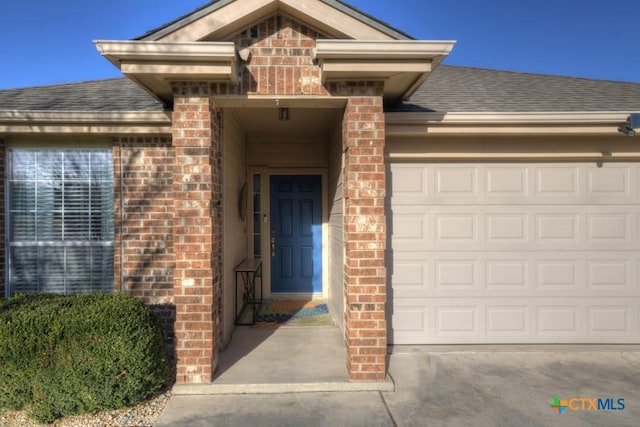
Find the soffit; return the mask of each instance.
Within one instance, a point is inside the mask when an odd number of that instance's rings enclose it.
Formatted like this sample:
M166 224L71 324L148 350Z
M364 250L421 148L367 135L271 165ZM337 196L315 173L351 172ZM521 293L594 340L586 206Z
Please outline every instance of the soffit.
M248 134L327 134L335 129L334 125L343 114L343 110L339 110L328 108L315 109L307 108L290 108L290 120L281 122L278 118L278 108L240 108L236 109L232 108L242 125L244 131Z
M384 81L384 98L387 103L395 103L409 97L426 79L431 72L452 51L455 41L434 41L400 40L379 41L369 40L316 40L315 57L321 68L323 81Z
M235 45L230 42L163 42L141 41L94 41L100 53L104 56L130 78L156 97L170 104L173 98L172 82L179 81L190 81L236 83L238 62Z

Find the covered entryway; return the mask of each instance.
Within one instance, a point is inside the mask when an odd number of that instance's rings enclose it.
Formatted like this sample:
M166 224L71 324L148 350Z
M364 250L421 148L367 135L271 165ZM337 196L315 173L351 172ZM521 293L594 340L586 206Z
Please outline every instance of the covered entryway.
M271 252L270 177L283 175L322 176L322 268L314 263L309 269L316 284L321 274L322 290L343 329L348 350L346 364L351 380L383 380L386 375L387 326L385 312L387 276L384 256L386 247L384 150L385 142L384 104L394 105L412 95L451 50L455 42L416 40L344 4L320 1L296 2L240 0L214 3L132 41L97 41L97 47L114 65L172 109L172 145L175 155L172 186L175 202L172 208L173 250L176 256L172 294L176 309L175 324L179 382L209 382L218 364L218 356L233 327L235 268L249 257L262 258L263 278L270 282L272 263L263 261ZM297 290L288 285L282 289L265 282L267 291Z
M263 298L313 299L330 299L336 320L341 318L341 308L333 301L342 298L341 276L332 277L330 265L343 263L341 259L332 257L330 243L334 238L342 241L342 218L335 214L341 211L342 196L337 187L342 168L341 155L341 129L344 112L344 101L327 100L309 103L299 100L290 100L286 103L290 116L288 121L278 121L278 108L273 108L275 102L260 101L251 103L242 100L242 109L234 99L220 99L219 103L224 106L226 181L226 195L228 210L227 229L239 236L246 234L247 239L229 239L225 241L228 264L238 263L249 254L262 260ZM237 213L237 200L246 182L247 221L243 221ZM227 276L228 283L232 286L234 278L232 269ZM333 293L329 289L335 284L341 291ZM227 303L232 307L233 301L228 298ZM230 332L232 325L225 329Z
M392 339L395 344L529 343L632 343L640 341L639 318L640 292L638 272L640 261L640 167L638 163L555 161L523 161L485 162L426 162L394 163L389 166L391 195L387 212L391 220L393 269L392 274Z

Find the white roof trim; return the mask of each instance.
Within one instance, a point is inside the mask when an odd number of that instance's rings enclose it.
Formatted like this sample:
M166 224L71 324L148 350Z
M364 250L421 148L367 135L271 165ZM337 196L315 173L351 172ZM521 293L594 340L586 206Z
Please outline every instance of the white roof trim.
M99 52L117 66L124 60L170 61L207 61L218 62L222 60L232 61L236 60L235 45L231 42L166 42L99 40L93 41Z
M466 112L462 113L420 112L391 112L386 114L386 121L387 125L402 124L434 124L438 123L445 124L580 124L584 123L595 124L620 124L626 122L629 112L522 112L508 113Z
M168 135L172 134L172 125L170 113L166 112L95 112L73 111L50 111L6 110L0 112L0 133L48 133L71 134L139 134Z
M626 123L629 112L554 112L510 113L446 113L430 112L424 113L408 112L386 113L386 134L390 137L406 137L432 135L518 135L621 135L617 130L618 126Z
M448 55L452 50L456 42L455 40L435 41L411 40L330 40L320 39L316 41L315 55L317 59L414 59L433 59L437 57Z

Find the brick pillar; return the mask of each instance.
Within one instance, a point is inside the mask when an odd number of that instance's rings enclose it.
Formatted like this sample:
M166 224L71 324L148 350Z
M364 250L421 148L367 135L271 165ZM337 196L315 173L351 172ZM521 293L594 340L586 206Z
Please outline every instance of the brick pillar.
M386 375L387 328L385 315L386 285L385 251L386 243L385 194L385 168L384 161L385 129L382 96L356 96L348 99L343 125L343 148L345 155L345 205L344 228L345 266L344 282L345 300L345 337L348 354L348 371L352 380L384 380Z
M174 299L176 310L175 330L176 334L177 383L196 383L211 382L217 365L219 346L216 339L219 335L220 322L215 320L218 315L219 286L220 276L217 261L219 253L213 253L213 236L220 231L220 215L216 211L220 208L217 202L219 195L214 195L213 183L220 181L220 164L211 164L214 159L212 147L220 144L217 121L210 102L209 84L185 83L174 85L173 138L172 142L175 150L175 164L173 178L174 212L173 229L173 245L176 257L176 265L174 271Z

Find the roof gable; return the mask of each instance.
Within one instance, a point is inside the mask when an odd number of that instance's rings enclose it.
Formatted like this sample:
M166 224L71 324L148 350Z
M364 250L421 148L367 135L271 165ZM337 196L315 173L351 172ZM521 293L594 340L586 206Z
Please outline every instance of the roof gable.
M99 40L94 42L100 52L126 75L155 96L167 103L171 103L173 98L173 83L183 81L196 81L227 85L226 94L243 95L312 95L335 93L325 85L337 86L346 82L380 82L386 103L396 103L410 95L451 51L455 41L425 41L409 39L403 34L337 0L218 0L135 41ZM318 88L311 91L293 90L291 86L270 84L270 79L275 81L286 80L286 74L301 76L296 82L312 81ZM292 22L288 29L281 26L282 21ZM258 61L265 55L280 58L266 58L267 63ZM249 36L238 40L238 35L248 32ZM260 66L277 67L260 71ZM257 71L261 77L259 81L255 78ZM247 67L257 68L247 73ZM249 84L255 79L257 84Z
M364 40L410 40L410 36L358 10L339 0L217 0L191 13L147 33L135 40L148 41L179 42L189 42L205 40L223 40L235 33L277 12L286 14L332 38Z

